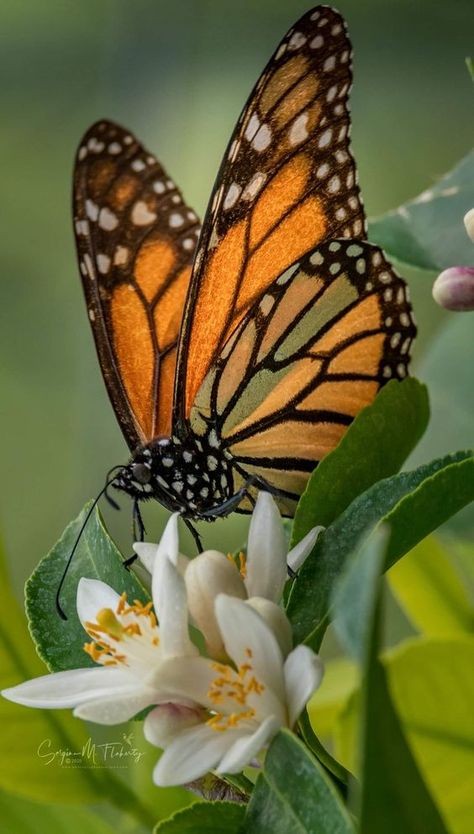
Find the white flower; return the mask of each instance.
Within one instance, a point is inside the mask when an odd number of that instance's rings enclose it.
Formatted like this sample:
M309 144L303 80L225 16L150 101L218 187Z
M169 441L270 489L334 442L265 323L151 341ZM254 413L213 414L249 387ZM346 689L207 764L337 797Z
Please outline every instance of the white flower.
M161 675L162 666L170 671L168 660L178 657L193 658L199 652L190 640L188 630L188 616L184 581L166 555L171 548L174 534L175 519L171 519L162 538L159 557L156 559L152 585L154 606L160 617L159 627L150 601L146 606L140 603L128 604L124 595L120 596L103 581L81 578L77 592L77 612L82 625L92 640L84 648L97 664L97 668L79 668L39 677L3 691L2 695L8 699L24 705L43 708L73 708L76 716L102 724L114 724L128 720L145 708L158 703L173 701L173 685L167 674ZM194 704L185 695L175 709L182 709L187 721L198 720L200 712L193 713Z
M197 721L197 711L193 711L191 728L187 717L177 714L176 708L163 705L154 709L145 719L145 734L149 742L166 749L155 769L154 780L160 786L183 784L198 778L212 769L225 773L239 772L254 759L281 727L293 727L301 711L321 682L323 671L321 659L307 647L300 645L285 658L273 632L260 615L243 600L220 593L215 602L215 615L224 643L226 653L233 663L221 663L202 657L173 660L174 697L186 695L205 710Z
M248 537L246 560L241 556L240 572L231 556L227 556L216 550L208 550L190 560L179 554L177 527L168 549L168 556L184 575L186 585L189 611L193 621L205 637L208 653L214 658L224 658L223 640L216 618L214 606L215 600L220 593L246 600L254 607L273 629L285 655L291 650L291 628L279 605L288 575L288 567L293 571L297 571L313 548L322 527L314 527L297 546L288 552L282 520L275 501L269 493L260 491L251 519ZM133 546L145 566L152 572L156 556L163 546L161 541L159 546L139 542Z

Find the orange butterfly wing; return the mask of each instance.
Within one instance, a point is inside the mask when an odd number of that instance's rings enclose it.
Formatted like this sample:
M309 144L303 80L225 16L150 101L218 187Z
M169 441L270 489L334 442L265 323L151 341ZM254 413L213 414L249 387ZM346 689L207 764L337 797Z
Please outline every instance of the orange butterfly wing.
M224 346L201 387L191 412L191 427L195 433L205 435L212 424L239 477L235 483L236 490L256 475L278 490L281 509L290 516L309 475L320 460L336 446L356 414L373 400L380 387L391 378L400 379L407 375L410 346L416 332L404 281L397 275L379 248L368 242L344 239L324 243L301 261L293 273L288 272L275 282L252 307ZM244 502L239 509L250 509L250 504Z
M210 201L195 262L190 292L185 308L183 333L180 342L176 396L176 417L188 417L194 400L210 366L227 338L253 303L278 276L323 240L342 236L365 237L365 220L356 179L355 165L349 149L350 122L347 101L352 78L350 65L351 49L344 21L338 13L326 7L319 7L304 16L285 36L256 85L234 131Z
M199 233L199 224L195 213L185 205L180 192L161 166L130 133L109 121L101 121L91 127L82 140L77 153L74 180L74 225L79 262L88 309L104 379L122 430L131 449L171 431L171 406L175 375L177 344L194 253Z

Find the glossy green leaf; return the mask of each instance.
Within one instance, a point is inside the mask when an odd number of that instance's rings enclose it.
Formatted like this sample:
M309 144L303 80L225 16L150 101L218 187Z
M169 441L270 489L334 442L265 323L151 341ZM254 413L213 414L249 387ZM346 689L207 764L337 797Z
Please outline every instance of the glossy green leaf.
M416 546L409 554L392 568L388 575L391 588L407 616L417 628L428 636L437 637L454 636L474 631L474 611L458 574L454 568L445 549L437 539L429 537Z
M284 729L274 739L267 754L263 770L258 776L255 788L249 803L242 834L327 834L354 834L353 824L338 792L322 767L297 737Z
M119 593L126 592L129 600L139 599L147 602L147 594L134 575L125 569L121 555L107 532L98 510L93 513L83 533L65 582L61 596L61 604L67 616L67 621L62 620L56 609L56 594L64 568L81 526L90 505L86 505L80 515L68 525L61 538L46 557L39 564L26 584L26 608L31 634L35 642L38 653L52 671L95 665L83 649L86 636L76 612L76 597L77 585L81 577L99 579L107 583Z
M474 701L474 637L465 636L449 639L412 639L384 656L383 660L388 676L391 695L421 771L447 823L451 834L472 834L474 782L474 723L472 719L472 705ZM355 751L360 724L360 692L350 697L346 707L339 715L336 736L336 752L347 767L357 768Z
M456 639L424 641L411 641L387 657L387 668L391 693L401 719L406 729L418 762L448 824L455 834L471 834L474 815L474 724L473 715L474 693L474 638L461 637Z
M349 653L359 661L363 670L361 709L361 723L358 749L361 785L352 795L359 822L359 834L427 834L447 834L447 830L419 771L398 718L390 696L385 670L379 657L381 634L381 581L386 558L385 550L389 537L389 529L383 526L373 534L349 563L336 585L334 593L335 627L341 641Z
M474 151L470 151L452 170L426 191L397 209L371 221L369 235L371 241L380 245L390 255L400 261L416 267L437 271L452 265L472 263L472 244L465 231L463 223L463 215L474 206Z
M335 617L334 626L340 642L351 657L363 668L372 661L375 622L377 615L376 609L382 582L382 575L386 558L386 550L389 537L389 529L385 526L375 530L344 568L335 584L332 595L332 603Z
M84 724L67 712L29 709L6 700L0 697L0 722L2 730L2 756L0 760L0 788L22 797L38 800L66 803L97 802L101 794L101 784L93 769L61 766L59 758L49 764L46 757L40 755L42 751L64 751L70 749L80 752L89 735ZM23 615L10 590L3 558L0 557L0 689L6 688L43 674L47 671L37 656Z
M407 378L402 382L390 381L379 393L373 403L359 413L336 448L323 459L311 476L297 507L293 529L293 545L301 540L312 527L318 525L328 526L341 514L356 497L377 481L398 471L425 431L429 420L429 403L426 387L413 378Z
M391 528L386 567L390 566L448 518L474 499L474 459L468 451L459 453L434 461L411 472L404 472L376 483L354 501L319 538L317 544L300 571L289 598L287 612L292 623L297 642L306 642L318 649L329 618L331 592L337 577L365 534L386 518Z
M155 834L211 834L237 834L241 829L245 813L245 805L236 802L220 801L200 802L176 813L170 819L161 821L154 830Z

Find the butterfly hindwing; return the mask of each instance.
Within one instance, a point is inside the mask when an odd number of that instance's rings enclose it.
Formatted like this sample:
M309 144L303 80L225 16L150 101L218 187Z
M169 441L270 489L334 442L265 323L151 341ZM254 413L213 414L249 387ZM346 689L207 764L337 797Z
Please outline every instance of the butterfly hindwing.
M191 413L191 425L194 433L205 433L207 424L215 425L224 447L230 454L244 482L252 475L258 475L288 496L281 501L282 510L291 513L309 475L319 460L335 447L355 415L373 400L378 390L389 379L406 377L410 346L416 332L404 282L395 272L379 248L363 241L344 238L324 243L301 261L293 272L288 271L275 281L253 306L225 345L202 385Z
M171 406L175 374L177 343L193 257L199 232L199 224L195 213L185 205L180 192L161 166L130 133L109 121L101 121L91 127L80 144L76 159L74 182L74 226L80 267L90 319L106 384L124 435L132 449L160 434L169 434L171 429Z
M346 236L364 238L365 220L356 179L355 165L349 149L349 129L348 95L351 84L351 48L344 21L338 13L328 7L319 7L307 14L288 32L265 69L250 97L233 134L212 194L194 267L191 290L186 307L178 363L180 399L176 404L177 416L188 416L198 390L210 366L230 334L256 299L284 271L323 240Z

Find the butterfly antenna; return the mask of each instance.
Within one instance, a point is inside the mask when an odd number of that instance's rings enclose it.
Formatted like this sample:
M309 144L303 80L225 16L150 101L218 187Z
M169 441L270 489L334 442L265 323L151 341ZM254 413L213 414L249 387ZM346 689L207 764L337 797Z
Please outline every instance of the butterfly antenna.
M103 488L94 500L88 511L77 536L73 547L69 556L56 592L56 608L59 615L66 622L68 618L63 609L60 602L60 597L65 580L80 540L88 522L92 514L102 495L107 495L107 490L113 482L113 477L112 480L107 480ZM110 470L109 474L114 470Z
M123 465L116 465L110 469L106 476L106 482L104 490L104 495L110 506L111 506L116 510L120 510L119 504L112 498L108 492L108 488L113 482L114 478L111 480L109 480L111 475L114 471L123 469Z

